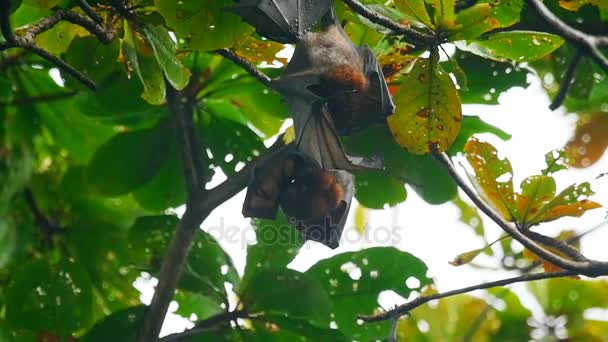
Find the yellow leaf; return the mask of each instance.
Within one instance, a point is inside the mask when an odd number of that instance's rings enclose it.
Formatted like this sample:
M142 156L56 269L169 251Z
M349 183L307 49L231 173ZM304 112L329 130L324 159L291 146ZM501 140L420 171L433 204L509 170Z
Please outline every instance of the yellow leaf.
M475 172L478 185L481 190L481 195L507 220L512 221L514 217L517 217L517 210L515 204L515 198L512 181L513 173L511 165L507 158L502 159L498 158L496 149L490 144L471 138L465 145L464 149L467 159L473 168Z
M256 39L251 36L249 36L234 48L236 53L253 63L260 63L265 62L271 65L276 60L286 66L288 62L286 58L276 57L276 54L285 48L285 45L271 41L264 41Z
M355 227L357 231L360 235L364 235L366 230L368 217L369 209L364 206L360 204L356 207L354 219Z

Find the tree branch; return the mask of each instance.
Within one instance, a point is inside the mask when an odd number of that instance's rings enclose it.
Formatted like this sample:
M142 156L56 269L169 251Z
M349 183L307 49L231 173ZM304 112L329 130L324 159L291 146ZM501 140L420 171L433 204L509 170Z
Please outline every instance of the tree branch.
M396 34L403 35L404 37L417 45L432 45L437 43L437 39L433 35L420 32L408 26L402 25L389 18L369 9L356 0L343 0L343 2L355 12L364 17L370 21L388 28L395 32Z
M570 260L555 254L540 246L531 238L505 220L489 206L485 202L473 189L469 187L462 177L457 173L449 157L444 153L439 152L435 146L432 150L432 155L446 167L449 174L480 210L482 211L502 229L526 248L541 258L555 265L560 268L591 277L595 277L608 274L608 262L603 262L585 259L584 261Z
M458 289L426 296L421 296L405 304L399 306L391 310L377 314L368 316L364 315L360 315L359 318L367 322L373 322L391 319L396 315L404 316L414 309L430 301L460 294L471 292L477 290L503 286L519 282L526 282L544 279L571 276L576 275L576 272L564 270L563 271L531 274L526 274L515 277L500 280L486 283L479 284Z
M61 232L61 228L54 222L48 218L42 211L39 207L35 198L34 194L30 188L24 188L24 197L27 204L34 217L36 223L39 227L46 239L46 240L50 241L51 237L56 234Z
M214 51L224 57L230 60L244 69L255 78L263 84L270 88L271 80L268 76L261 72L246 59L242 57L237 54L233 50L227 49L222 49Z
M61 70L75 78L89 88L95 90L95 83L85 75L67 63L45 50L39 47L35 42L36 36L50 29L62 21L67 21L80 26L84 28L97 37L102 43L107 44L114 40L116 36L116 32L110 27L106 28L89 18L74 12L63 9L57 10L53 15L43 18L19 35L15 35L10 24L10 0L2 0L0 3L0 28L6 42L0 44L0 51L10 48L19 47L35 53L56 66ZM95 13L83 0L79 2L88 8L84 11ZM98 14L97 19L101 18Z
M249 316L245 311L237 310L236 311L226 312L221 313L200 321L196 323L195 327L179 333L175 333L164 337L159 340L159 342L180 341L185 338L197 335L204 332L209 330L209 329L221 324L233 321L239 318L245 318Z
M600 48L608 46L608 37L604 37L591 35L578 30L570 26L564 22L554 14L539 0L528 0L529 3L535 8L539 15L561 35L565 39L579 48L593 58L595 62L607 72L608 72L608 58L601 53Z
M572 84L576 69L578 65L582 58L582 52L578 49L570 62L566 71L561 81L560 86L558 92L551 103L549 107L552 111L560 107L563 103L566 97L571 84Z
M184 103L181 93L176 90L166 80L168 107L175 123L176 136L181 152L185 175L188 195L185 212L177 228L163 261L152 301L146 312L138 338L139 342L157 341L165 316L184 267L189 252L201 224L214 209L244 188L248 183L255 165L258 161L284 144L281 138L260 157L213 189L206 191L200 177L203 165L196 160L195 154L200 152L200 145L196 144L197 139L192 118L193 113L191 103Z

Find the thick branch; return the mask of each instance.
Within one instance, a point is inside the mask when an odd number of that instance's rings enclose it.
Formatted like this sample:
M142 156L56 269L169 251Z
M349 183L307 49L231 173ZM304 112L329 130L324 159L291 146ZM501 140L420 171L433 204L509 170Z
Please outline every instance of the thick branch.
M356 0L343 0L343 2L355 12L373 22L388 28L398 34L403 36L410 41L416 44L424 45L435 44L436 40L434 36L420 32L408 26L402 25L376 12L369 9Z
M168 106L175 124L177 138L181 151L187 185L188 199L185 213L176 230L165 257L158 277L159 281L150 305L147 310L138 338L140 342L156 341L170 303L179 280L190 249L201 224L214 209L244 188L248 183L257 160L252 162L244 168L215 188L208 191L204 190L202 182L199 178L202 166L193 155L200 152L200 146L196 144L196 131L193 126L192 117L192 107L183 101L182 95L166 81ZM265 152L267 153L273 151L284 144L281 138L276 143ZM266 154L257 158L264 158Z
M447 155L439 152L434 148L432 153L447 169L450 175L461 189L465 192L478 208L481 210L502 229L526 248L541 258L555 265L560 268L593 277L608 274L608 263L591 260L579 261L566 259L560 256L555 254L540 246L531 238L522 232L505 220L489 206L485 202L473 189L469 187L462 177L457 173L451 161Z
M53 235L61 232L60 227L46 216L39 207L32 191L30 188L25 188L24 193L24 197L27 204L35 219L36 223L47 239L50 239Z
M566 97L571 84L572 84L576 69L578 65L582 58L582 52L578 49L569 64L567 69L562 78L558 92L551 103L549 107L552 110L559 108L563 103Z
M271 80L268 76L261 72L246 59L242 57L237 54L232 50L228 49L221 49L216 51L216 53L230 60L244 69L255 78L265 85L270 88Z
M519 282L526 282L544 279L571 276L576 275L576 272L568 271L562 270L564 271L532 274L526 274L515 277L505 279L486 283L479 284L450 291L435 294L427 296L422 296L388 311L374 315L368 316L359 316L359 318L367 322L373 322L391 319L397 315L402 316L407 314L412 310L430 301L460 294L471 292L477 290L503 286Z
M570 26L564 22L557 16L550 11L540 0L528 0L542 18L550 25L565 39L587 53L591 57L608 73L608 58L601 53L600 48L607 46L608 42L608 37L600 37L591 35L578 30Z

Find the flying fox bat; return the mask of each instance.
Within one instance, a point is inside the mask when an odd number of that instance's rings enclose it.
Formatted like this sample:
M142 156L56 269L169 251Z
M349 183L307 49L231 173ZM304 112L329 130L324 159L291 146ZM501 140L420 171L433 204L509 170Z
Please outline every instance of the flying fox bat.
M333 0L235 0L235 6L231 7L230 10L241 16L244 20L256 28L257 33L272 40L283 43L296 43L329 9L333 5Z
M339 139L339 135L347 135L356 130L377 122L385 122L386 117L392 114L395 108L380 66L368 46L355 46L338 23L333 7L321 18L320 31L305 33L298 42L292 58L281 77L272 81L272 87L282 94L287 103L294 121L297 149L317 161L323 169L354 171L367 168L382 168L382 161L352 158L345 153Z
M290 145L257 164L248 188L242 214L246 217L254 217L275 219L279 206L294 226L304 234L305 239L320 242L331 248L337 248L343 230L354 191L353 176L345 171L325 171L311 158L295 150L294 145Z

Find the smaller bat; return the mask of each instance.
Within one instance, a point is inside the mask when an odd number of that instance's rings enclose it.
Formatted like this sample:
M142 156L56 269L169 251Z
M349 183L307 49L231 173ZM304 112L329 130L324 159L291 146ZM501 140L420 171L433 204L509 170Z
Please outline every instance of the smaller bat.
M256 167L249 185L243 207L243 216L252 217L275 219L279 206L283 211L295 228L302 232L306 240L321 242L331 248L337 248L344 227L354 192L353 177L350 173L343 171L334 172L322 170L316 162L307 156L295 150L294 145L289 145L259 163Z
M296 43L310 28L314 26L317 22L329 9L333 4L333 0L235 0L236 5L228 9L239 15L245 21L255 27L257 33L272 40L283 43Z

